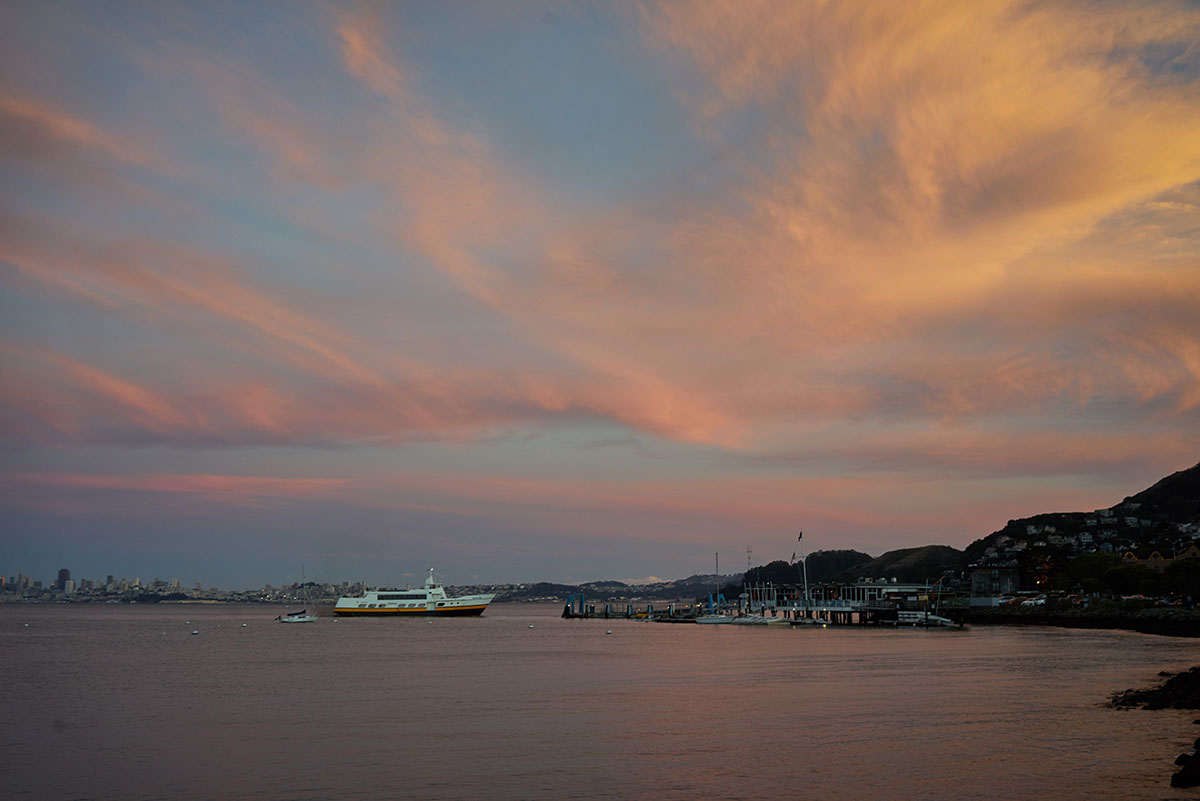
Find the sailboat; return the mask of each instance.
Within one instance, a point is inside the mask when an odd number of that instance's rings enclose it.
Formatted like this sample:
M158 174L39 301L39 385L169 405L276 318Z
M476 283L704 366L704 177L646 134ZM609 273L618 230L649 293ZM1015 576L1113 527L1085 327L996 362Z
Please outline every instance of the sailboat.
M276 621L283 623L312 623L317 621L318 616L314 614L308 614L306 608L296 612L287 613L277 616ZM302 565L302 584L305 588L305 596L307 597L308 593L306 576Z
M699 624L728 624L734 621L732 617L719 613L720 596L719 591L719 551L714 556L715 585L713 597L713 613L700 616L694 621Z
M309 623L314 622L318 619L317 615L311 615L307 613L307 609L298 611L277 616L276 620L285 623Z

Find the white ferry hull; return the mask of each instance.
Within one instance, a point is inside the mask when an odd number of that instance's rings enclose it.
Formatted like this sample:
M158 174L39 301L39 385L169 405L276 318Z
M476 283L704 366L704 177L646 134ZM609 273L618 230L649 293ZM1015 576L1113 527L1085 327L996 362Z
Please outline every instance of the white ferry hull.
M491 599L489 596L488 601L470 605L436 607L432 609L424 608L401 608L382 606L359 606L360 598L340 598L334 609L334 614L338 616L382 617L478 616L483 613ZM342 601L349 601L355 603L343 605Z
M415 589L383 589L367 590L360 596L344 596L339 598L333 610L336 616L379 617L429 617L480 616L495 596L491 594L482 594L453 597L447 595L444 586L434 579L432 568L430 574L423 587Z

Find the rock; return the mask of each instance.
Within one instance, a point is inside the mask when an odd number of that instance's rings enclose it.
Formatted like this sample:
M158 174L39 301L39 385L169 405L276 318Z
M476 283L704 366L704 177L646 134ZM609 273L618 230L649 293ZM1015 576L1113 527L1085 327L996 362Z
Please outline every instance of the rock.
M1165 671L1160 671L1157 675L1160 677L1169 677L1173 675L1171 672Z
M1200 709L1200 665L1166 679L1159 687L1140 690L1130 690L1114 695L1110 702L1113 707L1139 707L1147 709L1173 708L1178 709Z
M1179 754L1176 758L1174 764L1180 766L1187 764L1194 756L1185 752Z
M1200 760L1191 759L1173 775L1170 782L1170 786L1185 788L1200 785Z

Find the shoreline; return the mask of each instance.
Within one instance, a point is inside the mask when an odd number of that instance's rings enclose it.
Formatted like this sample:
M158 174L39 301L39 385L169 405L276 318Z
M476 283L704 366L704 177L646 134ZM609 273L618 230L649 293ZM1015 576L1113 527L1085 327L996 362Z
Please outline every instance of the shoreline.
M1164 679L1156 687L1126 690L1112 695L1107 705L1115 709L1126 710L1134 709L1149 710L1171 709L1178 710L1200 710L1200 665L1178 673L1160 672L1159 676ZM1171 776L1170 786L1178 788L1188 788L1200 786L1200 737L1193 744L1191 753L1181 752L1173 762L1179 769ZM1199 718L1192 724L1200 724Z
M1022 625L1093 629L1126 630L1147 634L1177 637L1200 637L1200 610L1175 608L1149 608L1136 611L1108 610L1053 610L997 607L967 609L962 615L960 622L970 625Z

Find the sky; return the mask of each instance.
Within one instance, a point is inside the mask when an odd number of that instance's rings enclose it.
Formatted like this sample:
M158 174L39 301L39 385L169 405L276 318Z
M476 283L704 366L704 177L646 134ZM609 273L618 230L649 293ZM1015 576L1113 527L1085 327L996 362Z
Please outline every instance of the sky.
M724 571L836 547L872 553L932 543L961 548L1019 516L1107 507L1200 459L1200 5L1193 2L548 2L5 2L0 5L0 573L50 581L63 566L76 578L155 577L230 589L308 580L400 583L435 566L448 583L648 579Z

